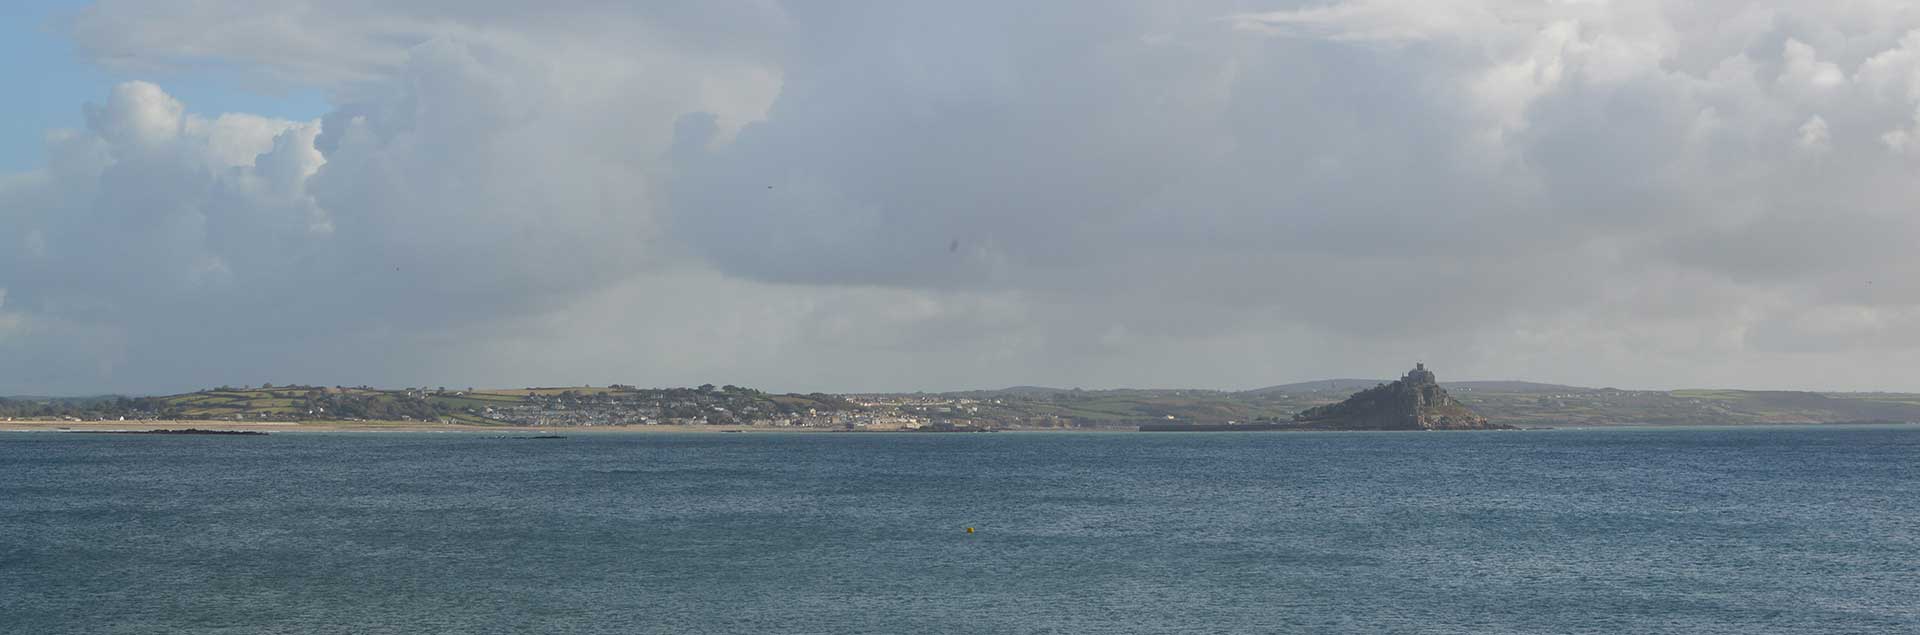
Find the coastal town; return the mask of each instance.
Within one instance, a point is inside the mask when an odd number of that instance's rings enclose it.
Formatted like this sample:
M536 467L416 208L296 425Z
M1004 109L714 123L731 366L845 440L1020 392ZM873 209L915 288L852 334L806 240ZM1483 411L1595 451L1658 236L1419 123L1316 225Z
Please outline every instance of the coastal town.
M640 390L618 385L603 391L566 390L552 393L531 388L521 401L468 407L467 414L507 423L532 426L736 425L753 427L858 430L911 430L980 426L972 416L980 411L977 400L918 396L848 396L820 394L768 395L760 391L732 386L685 389Z

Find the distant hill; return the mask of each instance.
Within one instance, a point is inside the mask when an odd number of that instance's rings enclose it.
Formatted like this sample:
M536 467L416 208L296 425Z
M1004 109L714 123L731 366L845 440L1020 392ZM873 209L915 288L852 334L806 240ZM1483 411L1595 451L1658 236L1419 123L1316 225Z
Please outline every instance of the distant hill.
M1443 385L1454 390L1468 390L1517 393L1538 392L1552 393L1586 391L1605 390L1591 388L1553 384L1519 381L1459 381L1457 382L1444 382Z
M1829 393L1778 391L1708 390L1648 391L1584 387L1521 381L1463 381L1442 383L1455 399L1496 424L1516 426L1713 425L1887 421L1920 421L1920 395L1904 393ZM1388 382L1373 379L1339 378L1287 384L1237 392L1202 390L1137 389L1079 391L1030 387L950 394L994 401L993 414L1008 420L1065 420L1079 426L1114 427L1166 422L1207 424L1286 421L1299 412L1341 401L1356 393Z
M1248 394L1299 394L1321 392L1352 392L1376 386L1387 382L1387 380L1340 378L1295 383L1265 387L1241 392Z
M159 397L101 399L89 402L33 402L0 400L0 416L85 421L110 420L208 420L261 422L366 421L435 422L472 425L610 425L660 423L738 424L753 420L813 417L860 410L841 395L774 395L739 386L656 389L639 389L628 386L596 387L585 386L482 390L435 388L382 389L369 387L266 385L256 388L219 388Z
M1824 393L1787 391L1701 390L1641 391L1563 387L1551 390L1504 391L1491 389L1462 390L1455 396L1492 420L1513 425L1694 425L1887 421L1920 421L1920 395L1873 393Z
M207 419L255 421L370 420L442 421L478 425L543 422L555 425L636 421L812 420L858 413L865 418L886 418L887 408L853 402L910 403L904 414L957 413L956 404L964 401L967 419L1003 427L1135 427L1149 422L1212 424L1290 421L1295 414L1334 403L1386 381L1342 377L1249 390L1167 389L1080 390L1038 386L1016 386L995 390L884 395L773 395L737 386L640 390L630 386L470 390L292 386L216 389L159 397L0 398L0 417L103 419ZM1519 426L1696 425L1882 421L1920 422L1920 393L1835 393L1709 389L1651 391L1592 388L1519 381L1464 381L1441 384L1461 403L1496 424Z
M1038 395L1071 392L1071 389L1037 386L1013 386L1001 389L985 391L973 391L988 394L996 394L1013 396L1032 395Z
M1300 394L1320 392L1354 392L1390 382L1386 380L1339 378L1278 385L1241 392L1253 394ZM1441 383L1444 387L1454 390L1472 390L1502 392L1563 392L1592 391L1597 389L1573 386L1521 381L1450 381Z
M32 395L18 395L0 396L0 400L16 402L25 402L49 404L77 404L82 405L108 402L126 397L119 395L105 394L107 395L70 396L63 397Z
M1147 388L1089 389L1075 388L1061 388L1037 386L1015 386L1000 389L953 391L919 394L935 394L945 396L977 398L1001 398L1046 397L1061 395L1087 394L1100 395L1161 395L1228 394L1228 391L1209 389ZM901 395L910 393L873 393L882 394Z
M0 417L19 417L56 416L79 412L108 411L115 411L131 401L125 397L114 395L99 395L76 397L22 396L0 397Z

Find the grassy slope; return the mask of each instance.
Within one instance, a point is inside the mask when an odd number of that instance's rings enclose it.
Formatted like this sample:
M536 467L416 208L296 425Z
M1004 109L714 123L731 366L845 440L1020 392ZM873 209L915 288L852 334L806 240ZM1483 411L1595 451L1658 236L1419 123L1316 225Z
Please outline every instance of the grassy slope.
M272 418L303 417L306 412L304 397L311 387L286 387L268 389L212 390L163 397L164 402L178 407L183 418L223 419L236 417L251 418ZM329 389L336 395L386 401L399 400L405 391L358 388ZM471 399L429 394L428 399L454 406L455 411L463 407L510 401L519 402L518 398L475 396ZM498 425L503 423L457 411L451 416L456 422L477 425Z

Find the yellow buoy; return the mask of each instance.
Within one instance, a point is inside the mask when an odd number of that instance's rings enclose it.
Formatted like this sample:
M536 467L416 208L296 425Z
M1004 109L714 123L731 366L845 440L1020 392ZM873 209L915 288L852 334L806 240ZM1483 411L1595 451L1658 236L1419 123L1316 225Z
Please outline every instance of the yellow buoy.
M973 527L967 527L965 532L971 534L975 531Z

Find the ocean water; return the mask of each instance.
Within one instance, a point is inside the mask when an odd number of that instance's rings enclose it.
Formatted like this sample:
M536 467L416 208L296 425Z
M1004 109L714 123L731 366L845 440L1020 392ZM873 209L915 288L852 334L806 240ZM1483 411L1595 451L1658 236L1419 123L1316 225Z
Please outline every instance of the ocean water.
M1920 633L1920 426L1437 433L785 434L574 434L563 440L509 440L469 434L280 434L262 438L0 433L0 633L1691 633Z

